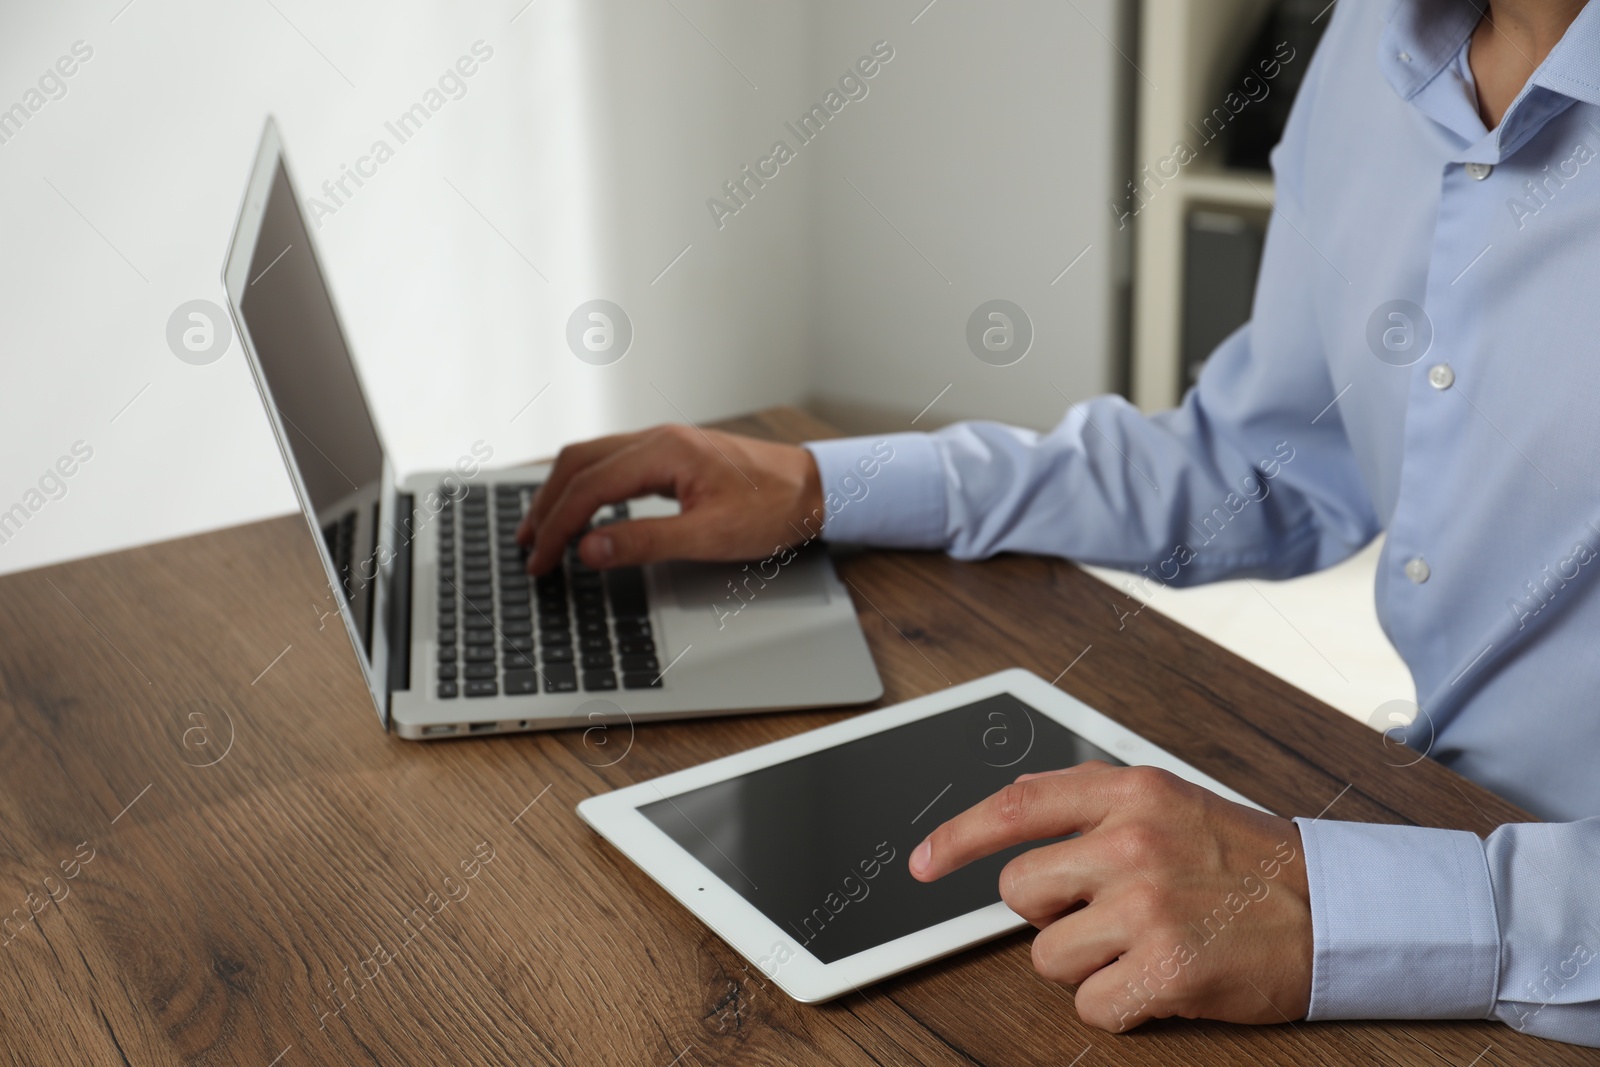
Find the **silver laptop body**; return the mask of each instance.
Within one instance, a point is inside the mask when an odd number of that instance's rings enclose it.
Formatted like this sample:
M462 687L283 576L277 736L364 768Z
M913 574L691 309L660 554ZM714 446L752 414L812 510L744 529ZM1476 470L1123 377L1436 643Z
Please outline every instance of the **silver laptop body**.
M453 470L398 478L382 445L287 167L276 125L267 122L223 272L230 311L304 513L311 524L330 587L326 624L342 620L383 724L405 738L420 739L868 702L883 691L848 593L818 545L747 564L673 564L594 573L569 552L556 576L527 580L511 531L549 469L542 465L492 471L469 448ZM652 497L601 511L595 522L674 513L676 502Z

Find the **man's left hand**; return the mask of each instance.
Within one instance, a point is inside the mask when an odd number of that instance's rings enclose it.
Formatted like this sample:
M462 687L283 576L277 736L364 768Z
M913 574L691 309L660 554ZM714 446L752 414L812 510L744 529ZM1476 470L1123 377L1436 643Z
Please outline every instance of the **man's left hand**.
M1060 771L1025 776L936 829L910 856L910 871L920 881L931 881L985 856L1018 844L1072 834L1080 836L1023 852L1003 867L998 884L1005 904L1040 930L1033 942L1032 965L1047 980L1078 985L1075 1004L1084 1023L1112 1031L1124 1031L1150 1018L1177 1016L1247 1023L1281 1023L1305 1017L1310 1003L1313 943L1309 895L1298 827L1292 822L1229 801L1162 770L1148 767L1119 768L1097 761Z

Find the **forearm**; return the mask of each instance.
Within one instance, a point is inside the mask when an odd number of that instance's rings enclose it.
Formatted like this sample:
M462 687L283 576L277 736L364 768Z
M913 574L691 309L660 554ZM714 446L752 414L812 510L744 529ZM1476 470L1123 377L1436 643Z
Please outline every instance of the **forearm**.
M1600 1046L1600 899L1600 818L1565 824L1513 824L1500 827L1485 841L1469 833L1419 828L1300 820L1311 891L1315 948L1311 1018L1497 1018L1520 1031L1578 1044Z
M1058 426L1046 434L985 422L960 423L931 434L904 434L809 444L832 500L823 532L828 538L887 546L944 549L960 559L982 558L1004 551L1034 552L1141 571L1162 584L1190 584L1230 575L1288 576L1340 559L1371 534L1364 522L1327 525L1294 485L1297 464L1307 477L1320 478L1322 461L1285 435L1222 433L1208 416L1202 393L1195 393L1176 411L1148 418L1119 397L1102 397L1074 406ZM880 442L894 453L873 478L860 477L855 465ZM1242 333L1233 344L1248 344Z

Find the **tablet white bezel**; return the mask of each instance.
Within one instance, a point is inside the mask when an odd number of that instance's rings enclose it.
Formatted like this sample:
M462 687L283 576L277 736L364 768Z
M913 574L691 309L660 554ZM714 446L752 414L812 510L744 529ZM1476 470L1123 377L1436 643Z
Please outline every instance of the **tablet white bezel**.
M821 1002L1024 927L1027 923L1000 902L825 965L638 811L638 807L954 709L1006 692L1129 765L1157 766L1236 802L1267 810L1024 669L1013 669L582 801L576 809L581 817L791 997L806 1004Z

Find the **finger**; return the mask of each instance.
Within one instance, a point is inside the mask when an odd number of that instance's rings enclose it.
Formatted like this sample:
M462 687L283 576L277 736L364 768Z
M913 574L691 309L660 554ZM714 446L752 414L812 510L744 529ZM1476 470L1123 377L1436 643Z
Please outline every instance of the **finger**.
M1072 913L1050 924L1034 938L1032 946L1032 964L1039 975L1049 981L1071 985L1082 983L1092 975L1111 964L1127 951L1132 942L1132 933L1120 923L1108 917L1108 908L1090 907Z
M642 432L612 435L568 446L562 449L549 475L534 496L518 528L517 539L525 545L530 544L538 526L575 475L593 464L634 443L643 436Z
M536 523L534 545L528 561L528 570L535 574L544 574L557 564L568 543L590 520L597 509L604 505L655 492L671 493L679 466L676 452L637 442L587 466L578 477L571 478L544 517Z
M1081 836L1071 840L1028 850L1009 861L999 874L999 888L1002 899L1011 910L1042 930L1080 903L1091 903L1126 877L1123 869L1108 860L1098 837Z
M1168 1018L1176 1012L1178 998L1172 987L1181 976L1181 969L1175 971L1176 958L1159 959L1153 964L1139 961L1133 953L1125 953L1123 958L1110 962L1081 979L1075 998L1075 1004L1081 1021L1090 1026L1116 1033L1126 1032L1153 1018Z
M739 552L719 548L715 534L727 526L705 511L701 510L675 516L641 519L610 523L585 535L579 544L579 554L584 563L596 569L623 566L635 566L667 560L730 560L743 557Z
M1079 832L1098 824L1108 815L1115 798L1105 784L1118 770L1111 769L1012 783L942 825L913 851L909 863L912 876L922 881L932 881L978 859L1017 844Z
M1043 778L1074 774L1090 770L1110 769L1114 765L1102 760L1090 760L1070 767L1047 771L1029 773L1018 776L1014 781L1023 782Z

